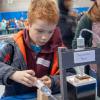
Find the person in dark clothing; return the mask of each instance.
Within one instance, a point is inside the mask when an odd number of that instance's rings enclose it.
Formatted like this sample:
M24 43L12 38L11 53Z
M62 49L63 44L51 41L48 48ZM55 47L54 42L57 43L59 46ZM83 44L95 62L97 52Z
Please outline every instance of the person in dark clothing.
M72 42L74 35L74 34L76 27L77 23L76 14L75 13L73 14L71 10L72 4L72 0L58 0L58 3L60 11L60 19L58 25L60 28L62 36L62 39L65 46L69 49L73 48L72 47Z
M74 36L74 32L76 25L76 20L75 22L76 18L77 17L72 16L69 14L71 6L72 6L72 0L58 0L58 4L60 11L60 18L58 24L59 27L61 32L63 42L65 46L69 49L73 48L72 47L71 44L72 46L72 41ZM66 70L68 74L68 76L71 75L76 74L75 70L72 68L70 68Z

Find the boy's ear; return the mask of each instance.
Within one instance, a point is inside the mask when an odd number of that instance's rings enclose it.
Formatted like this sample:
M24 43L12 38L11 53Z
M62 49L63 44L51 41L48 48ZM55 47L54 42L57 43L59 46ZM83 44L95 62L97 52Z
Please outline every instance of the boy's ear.
M25 23L25 28L29 30L29 22L27 20Z
M31 24L28 25L28 31L31 27Z
M27 27L27 30L29 30L29 24Z

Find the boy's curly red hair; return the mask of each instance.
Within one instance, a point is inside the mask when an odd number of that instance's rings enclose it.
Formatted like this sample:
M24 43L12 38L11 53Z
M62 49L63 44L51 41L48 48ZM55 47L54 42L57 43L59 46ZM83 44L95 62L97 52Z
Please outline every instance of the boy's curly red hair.
M28 12L28 20L29 24L31 24L37 19L45 20L49 23L58 23L59 17L59 12L58 7L56 1L57 0L31 0L31 1Z

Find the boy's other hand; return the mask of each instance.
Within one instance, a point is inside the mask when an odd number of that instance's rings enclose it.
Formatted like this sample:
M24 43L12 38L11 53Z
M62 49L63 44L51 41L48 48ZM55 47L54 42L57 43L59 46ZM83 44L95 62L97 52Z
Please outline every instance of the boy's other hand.
M37 79L35 76L35 72L32 70L26 70L22 71L17 71L10 76L10 80L11 78L12 80L22 84L29 87L32 87L34 83Z
M44 77L40 78L41 81L50 88L51 86L51 81L50 77L46 76L42 76Z

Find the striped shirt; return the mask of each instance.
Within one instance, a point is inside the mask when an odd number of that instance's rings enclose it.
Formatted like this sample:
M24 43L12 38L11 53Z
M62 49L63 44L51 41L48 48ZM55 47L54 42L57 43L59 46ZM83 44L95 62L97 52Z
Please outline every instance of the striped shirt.
M92 31L94 32L93 36L93 40L92 41L93 47L96 47L96 45L99 41L100 43L100 22L93 22L92 27ZM95 34L96 34L96 35L95 36Z
M96 47L98 42L100 42L100 22L93 22L92 27L92 31L94 32L93 37L92 43L93 45L91 46ZM97 65L95 64L90 64L90 69L96 73L97 71Z

